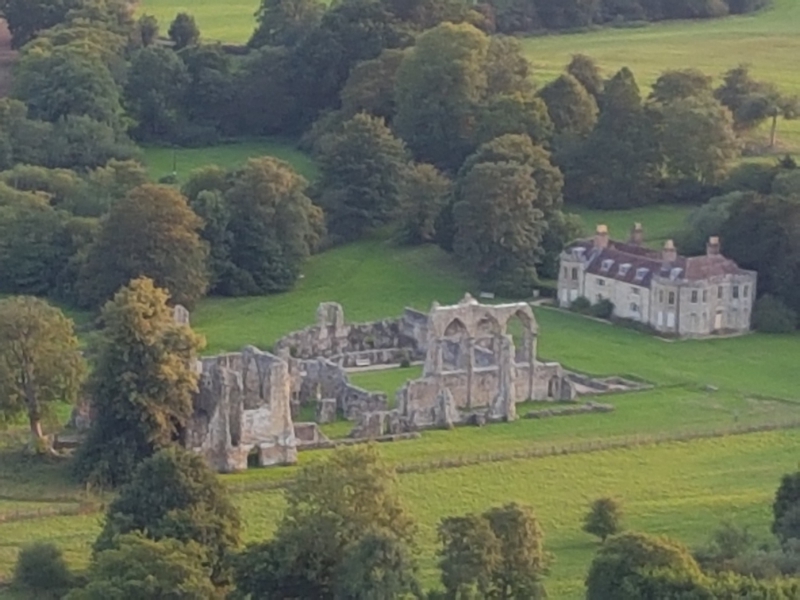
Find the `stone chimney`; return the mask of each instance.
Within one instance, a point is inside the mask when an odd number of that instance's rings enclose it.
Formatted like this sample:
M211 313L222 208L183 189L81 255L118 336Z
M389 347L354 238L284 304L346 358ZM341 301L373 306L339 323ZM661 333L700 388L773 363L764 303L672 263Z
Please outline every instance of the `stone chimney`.
M595 248L600 249L604 249L608 246L609 238L608 229L605 224L598 224L596 228L596 232L594 240L594 244Z
M633 245L640 246L643 244L643 231L642 224L637 222L638 223L634 223L633 227L631 230L630 236L629 243Z
M677 251L675 247L674 243L672 239L668 239L665 243L662 252L662 260L665 262L673 262L677 260Z
M711 236L708 241L706 248L708 256L715 256L720 254L720 244L719 237L715 236Z

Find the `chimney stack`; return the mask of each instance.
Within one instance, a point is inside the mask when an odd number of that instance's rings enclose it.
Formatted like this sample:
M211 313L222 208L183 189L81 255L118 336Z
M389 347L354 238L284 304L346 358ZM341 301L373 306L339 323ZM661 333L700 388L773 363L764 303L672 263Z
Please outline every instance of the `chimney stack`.
M631 230L629 243L633 245L640 246L643 244L643 231L642 224L637 222L638 223L634 223L632 230Z
M668 239L665 243L662 253L662 260L665 262L675 262L677 259L677 251L675 247L674 243L672 239Z
M596 232L595 236L594 243L595 248L600 249L605 249L608 245L609 238L607 225L603 224L598 224L596 228Z
M720 254L720 244L719 237L715 236L711 236L707 243L707 256L715 256Z

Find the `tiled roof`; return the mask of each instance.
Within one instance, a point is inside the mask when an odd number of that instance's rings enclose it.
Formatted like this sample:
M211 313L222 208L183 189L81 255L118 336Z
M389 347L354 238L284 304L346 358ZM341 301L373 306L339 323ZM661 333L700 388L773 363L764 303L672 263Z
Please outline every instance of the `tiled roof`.
M745 274L749 271L742 269L732 260L720 255L706 255L686 259L686 279L690 281L704 280L712 277L733 274Z

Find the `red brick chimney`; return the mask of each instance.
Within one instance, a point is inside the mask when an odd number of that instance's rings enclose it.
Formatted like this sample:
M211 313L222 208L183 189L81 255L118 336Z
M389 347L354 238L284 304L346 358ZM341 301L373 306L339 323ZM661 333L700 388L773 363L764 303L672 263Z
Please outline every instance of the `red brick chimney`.
M719 237L715 236L711 236L708 241L706 247L708 256L714 256L720 254L720 244Z
M662 252L662 260L665 262L673 262L677 260L677 251L675 247L672 239L668 239L665 243Z
M637 222L638 223L634 223L633 227L631 230L630 236L629 243L633 245L640 246L643 244L643 231L642 224Z
M605 224L598 224L596 228L596 232L594 240L594 244L595 248L600 249L604 249L608 246L609 238L608 229Z

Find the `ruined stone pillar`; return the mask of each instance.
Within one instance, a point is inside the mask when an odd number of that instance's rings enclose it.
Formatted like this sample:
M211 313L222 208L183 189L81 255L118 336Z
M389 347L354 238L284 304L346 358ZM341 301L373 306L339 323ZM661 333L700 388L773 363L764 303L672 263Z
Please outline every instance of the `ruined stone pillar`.
M466 367L467 373L467 410L472 408L473 387L474 357L474 338L470 337L461 341L461 352L466 351L467 355Z
M537 335L530 332L526 332L526 345L527 347L529 367L528 372L528 398L526 399L534 400L534 385L536 373L535 374L536 366L535 368L536 353Z

